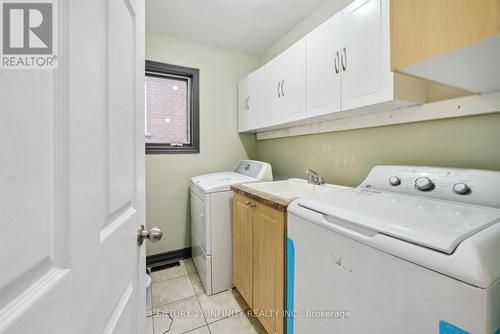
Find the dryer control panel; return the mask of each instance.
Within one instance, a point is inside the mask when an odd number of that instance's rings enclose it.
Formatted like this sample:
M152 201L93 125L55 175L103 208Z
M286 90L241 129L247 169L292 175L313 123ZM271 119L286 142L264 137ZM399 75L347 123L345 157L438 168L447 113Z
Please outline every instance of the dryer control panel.
M271 165L268 163L259 161L251 160L241 160L235 165L234 171L240 174L255 178L260 181L273 181L272 170Z
M415 166L377 166L373 168L368 176L359 187L361 189L377 191L389 191L464 203L500 208L500 172L494 171L450 168Z

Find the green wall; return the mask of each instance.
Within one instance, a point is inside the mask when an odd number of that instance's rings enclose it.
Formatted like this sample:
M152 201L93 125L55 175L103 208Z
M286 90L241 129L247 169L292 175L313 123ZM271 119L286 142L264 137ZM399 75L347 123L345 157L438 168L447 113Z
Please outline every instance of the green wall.
M266 161L272 164L274 175L279 178L305 177L304 173L307 168L312 168L325 177L328 183L350 186L356 186L365 178L372 167L383 164L400 164L442 166L500 170L500 113L486 115L389 126L293 137L258 141L258 159Z
M200 174L232 169L235 162L240 159L255 158L257 146L254 135L238 135L237 124L237 84L247 75L259 66L259 58L223 50L213 47L184 41L164 36L146 35L146 59L200 69L200 154L166 154L146 156L146 204L147 225L161 227L165 235L159 243L147 243L147 255L181 249L190 246L190 221L188 199L188 189L191 177Z

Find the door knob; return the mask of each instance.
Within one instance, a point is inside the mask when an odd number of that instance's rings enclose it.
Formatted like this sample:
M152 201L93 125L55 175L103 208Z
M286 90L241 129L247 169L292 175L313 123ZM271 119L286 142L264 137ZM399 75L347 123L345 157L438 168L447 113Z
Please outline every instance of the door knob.
M138 229L137 236L137 242L140 247L143 243L144 239L148 239L152 242L156 242L160 240L162 237L162 232L159 228L155 227L151 228L152 229L147 230L144 225L140 225Z

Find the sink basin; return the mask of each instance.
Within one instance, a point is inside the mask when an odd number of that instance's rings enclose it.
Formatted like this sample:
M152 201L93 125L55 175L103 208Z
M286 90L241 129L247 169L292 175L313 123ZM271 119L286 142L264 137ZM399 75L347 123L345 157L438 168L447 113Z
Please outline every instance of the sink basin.
M268 182L248 183L244 186L266 193L289 200L305 196L319 194L334 190L344 189L345 187L327 184L319 185L309 184L306 180L293 178L287 180Z

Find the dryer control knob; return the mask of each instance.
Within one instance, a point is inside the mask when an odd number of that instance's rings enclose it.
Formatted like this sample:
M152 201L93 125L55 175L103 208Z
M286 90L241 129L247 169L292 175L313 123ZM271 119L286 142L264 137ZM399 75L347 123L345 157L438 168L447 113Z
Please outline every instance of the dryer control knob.
M390 176L389 183L393 186L398 186L402 183L401 182L400 178L396 176L392 176L391 178Z
M427 177L420 177L415 180L415 186L418 190L425 191L430 191L434 189L434 183Z
M470 193L471 189L470 188L467 184L463 183L456 183L453 187L453 192L457 193L455 194L464 195Z

